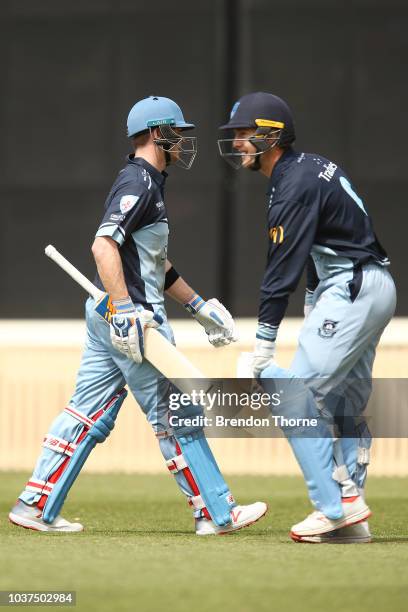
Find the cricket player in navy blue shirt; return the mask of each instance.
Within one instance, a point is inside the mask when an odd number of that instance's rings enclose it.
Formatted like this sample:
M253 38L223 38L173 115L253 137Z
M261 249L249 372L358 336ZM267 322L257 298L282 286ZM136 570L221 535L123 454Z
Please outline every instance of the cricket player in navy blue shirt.
M218 142L220 153L232 166L260 172L267 178L267 221L268 243L267 263L261 288L257 330L253 360L253 375L265 382L274 378L296 381L298 391L303 384L306 401L297 406L301 414L334 416L341 402L347 401L354 415L361 415L368 401L375 350L384 329L393 315L396 303L395 286L388 270L389 260L375 233L366 205L356 191L350 179L338 164L320 155L295 151L292 146L296 137L291 110L285 101L270 93L258 92L243 96L233 107L229 121L219 129L231 131ZM364 420L360 419L353 436L343 437L324 435L313 438L287 436L306 479L310 497L316 509L307 519L292 527L291 535L294 540L305 542L368 542L371 538L367 521L370 511L363 497L371 438ZM295 290L306 267L307 271L305 318L294 360L289 370L280 369L274 361L275 349L279 326L285 314L290 294Z
M115 310L108 327L95 311L95 301L90 297L86 305L87 339L74 394L66 407L52 424L44 439L43 448L34 471L8 517L14 524L40 531L57 532L82 531L82 524L67 521L57 514L77 474L76 466L83 466L82 452L91 437L102 443L113 427L118 410L127 393L123 388L126 383L151 424L167 466L192 508L196 535L211 535L231 532L253 523L266 513L266 504L259 502L245 506L237 505L218 468L201 426L189 425L198 408L192 404L177 413L185 418L185 424L170 426L169 397L174 388L144 357L144 333L147 326L156 327L169 341L174 342L164 305L164 293L179 302L203 326L212 345L219 348L235 340L234 322L227 309L214 298L205 301L178 274L167 257L169 226L164 193L167 166L177 165L189 170L196 154L196 138L187 132L195 126L185 121L180 107L172 100L158 96L152 96L136 103L128 115L127 126L134 152L128 157L126 165L119 173L105 202L105 210L92 247L97 268L96 285L109 294Z

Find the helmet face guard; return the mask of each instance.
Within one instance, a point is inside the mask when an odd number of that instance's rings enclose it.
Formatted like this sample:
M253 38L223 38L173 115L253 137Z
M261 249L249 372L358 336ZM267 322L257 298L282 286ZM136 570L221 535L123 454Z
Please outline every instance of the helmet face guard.
M127 134L129 138L142 134L150 132L156 145L164 151L167 166L172 163L186 169L190 168L196 155L197 150L196 137L183 137L180 132L195 128L194 124L186 122L181 109L176 102L168 98L160 96L150 96L137 102L130 110L127 120ZM155 138L152 132L155 127L159 133Z
M219 154L235 169L246 168L256 171L260 169L260 156L275 147L279 142L284 124L279 122L273 122L256 119L255 122L258 126L251 136L243 138L236 138L218 139ZM241 151L234 146L239 142L248 142L253 145L256 151L251 153ZM269 126L272 122L275 126Z
M187 170L191 168L197 153L197 137L183 136L181 132L175 131L170 123L163 124L149 127L151 133L153 128L158 128L160 133L159 137L153 138L155 144L164 151L167 165L173 164Z

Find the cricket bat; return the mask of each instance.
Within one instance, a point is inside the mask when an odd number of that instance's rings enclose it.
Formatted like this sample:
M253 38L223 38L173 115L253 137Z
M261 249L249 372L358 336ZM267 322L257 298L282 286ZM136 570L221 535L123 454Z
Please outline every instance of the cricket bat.
M161 334L156 329L147 327L145 331L145 358L168 379L194 379L205 378L204 374L199 370ZM45 254L61 267L66 273L93 297L96 303L95 310L108 325L112 315L116 312L108 294L100 290L76 268L52 245L48 245L45 249ZM189 389L194 385L191 384L187 385Z

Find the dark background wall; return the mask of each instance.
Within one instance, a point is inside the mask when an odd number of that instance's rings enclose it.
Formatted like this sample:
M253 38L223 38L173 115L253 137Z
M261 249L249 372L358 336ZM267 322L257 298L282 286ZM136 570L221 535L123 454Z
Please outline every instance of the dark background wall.
M2 272L0 316L7 317L82 317L83 294L43 254L44 247L51 242L92 278L94 268L89 248L102 215L103 202L129 148L125 135L126 116L133 103L150 94L170 96L180 103L187 119L196 122L200 153L190 172L171 168L166 199L171 223L170 259L189 282L206 297L217 296L224 299L235 315L255 316L266 249L264 177L234 172L217 156L217 126L224 121L235 98L254 90L271 91L288 100L295 114L299 150L314 151L333 159L348 172L373 217L378 235L389 253L399 292L398 315L408 315L408 276L406 272L406 245L408 173L406 157L408 92L407 68L408 50L408 6L405 1L365 0L222 0L192 1L69 0L3 0L0 5L0 204L1 208L0 245ZM288 314L301 315L303 285L291 301ZM169 308L171 316L183 315L182 308Z

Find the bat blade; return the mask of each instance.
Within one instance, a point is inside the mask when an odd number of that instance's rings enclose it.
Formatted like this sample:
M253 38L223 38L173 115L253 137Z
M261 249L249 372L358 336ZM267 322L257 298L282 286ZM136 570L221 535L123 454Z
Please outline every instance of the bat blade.
M146 328L145 333L145 356L152 365L164 375L168 379L173 381L176 379L186 379L176 385L184 392L190 393L192 388L196 388L193 379L205 378L205 375L198 369L172 344L159 332L153 328Z

